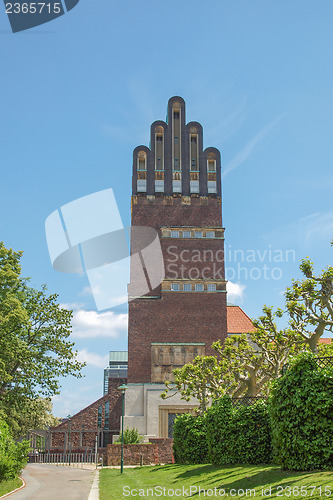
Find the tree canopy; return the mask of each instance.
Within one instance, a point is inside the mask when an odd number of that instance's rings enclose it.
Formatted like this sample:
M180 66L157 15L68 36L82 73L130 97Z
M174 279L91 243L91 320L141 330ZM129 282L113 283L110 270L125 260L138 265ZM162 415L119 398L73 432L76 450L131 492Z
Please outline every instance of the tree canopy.
M333 356L333 343L317 345L324 332L333 332L333 267L329 266L318 275L314 275L312 262L307 258L301 261L300 270L304 276L304 280L293 280L291 287L287 288L285 295L286 301L285 311L278 309L274 311L272 307L264 306L262 315L253 321L254 331L239 335L236 334L213 343L212 347L217 351L218 356L200 356L181 368L174 370L174 383L166 382L166 390L161 395L164 399L179 392L182 398L188 401L195 396L198 400L200 413L204 412L210 402L226 394L234 397L267 395L271 381L279 377L282 369L290 357L308 349L321 356ZM289 317L289 327L281 329L277 328L277 322L286 312Z
M302 340L298 335L289 328L279 329L274 319L282 317L283 311L278 309L274 312L271 307L264 306L262 315L258 319L253 320L254 330L246 334L236 334L226 338L223 342L219 341L213 343L212 347L217 351L218 356L198 356L193 361L174 371L175 382L166 382L166 388L161 398L171 397L175 392L179 392L182 398L188 401L195 396L199 403L199 412L203 413L211 401L217 399L226 394L235 397L245 396L254 397L267 394L270 382L279 376L290 355L295 354L304 348Z
M293 280L292 285L286 290L286 305L288 313L290 317L290 327L301 336L303 340L309 347L312 352L317 353L319 340L325 332L333 332L333 267L329 266L318 275L314 275L314 266L312 261L308 258L301 260L300 268L305 278L302 280Z
M77 353L74 349L74 343L70 341L72 312L61 307L57 301L59 295L55 294L48 295L45 284L39 291L29 286L29 280L21 276L20 260L23 253L7 249L1 241L0 246L0 406L8 416L15 408L19 400L24 404L29 400L35 400L39 396L49 397L59 393L59 377L69 375L81 377L80 369L85 365L77 360Z

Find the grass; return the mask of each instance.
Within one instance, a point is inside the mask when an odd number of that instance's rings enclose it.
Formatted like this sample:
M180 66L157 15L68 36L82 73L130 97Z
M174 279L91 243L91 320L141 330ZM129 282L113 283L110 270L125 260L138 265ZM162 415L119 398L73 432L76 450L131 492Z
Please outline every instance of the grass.
M0 481L0 497L22 486L22 480L18 478L15 479Z
M318 499L333 498L333 471L299 472L284 471L275 466L240 466L218 467L210 465L175 465L171 465L132 468L124 469L124 473L120 474L120 469L103 469L100 474L100 500L118 500L122 498L171 498L242 498L307 498ZM199 494L199 487L207 492ZM162 487L156 490L152 489L157 486ZM222 490L226 490L224 496Z

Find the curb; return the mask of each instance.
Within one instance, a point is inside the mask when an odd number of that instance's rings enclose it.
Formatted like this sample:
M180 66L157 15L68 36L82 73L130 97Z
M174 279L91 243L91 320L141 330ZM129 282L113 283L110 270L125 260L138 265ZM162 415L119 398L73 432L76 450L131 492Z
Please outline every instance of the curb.
M26 484L24 480L21 476L19 476L19 480L20 478L23 484L18 488L17 488L14 490L0 497L0 499L1 499L5 498L18 491L22 489L26 486Z
M88 500L99 500L99 470L96 470L93 481L91 489L89 495Z

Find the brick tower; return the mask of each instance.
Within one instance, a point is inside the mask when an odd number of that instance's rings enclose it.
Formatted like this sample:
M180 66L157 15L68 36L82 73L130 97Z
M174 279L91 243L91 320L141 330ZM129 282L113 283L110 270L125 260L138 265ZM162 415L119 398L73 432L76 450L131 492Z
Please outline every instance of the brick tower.
M151 147L140 146L135 149L133 155L132 226L147 226L155 229L159 236L164 260L165 276L162 283L141 297L134 298L133 285L138 279L137 268L131 265L131 282L129 287L128 383L160 383L171 379L172 369L192 360L197 354L211 354L211 342L227 337L227 318L226 287L224 263L224 230L222 226L221 187L221 168L220 151L211 147L203 150L203 128L197 121L186 124L184 99L174 96L168 102L167 121L155 121L151 127ZM147 269L143 265L142 279L147 279ZM135 233L132 237L132 252L136 244Z

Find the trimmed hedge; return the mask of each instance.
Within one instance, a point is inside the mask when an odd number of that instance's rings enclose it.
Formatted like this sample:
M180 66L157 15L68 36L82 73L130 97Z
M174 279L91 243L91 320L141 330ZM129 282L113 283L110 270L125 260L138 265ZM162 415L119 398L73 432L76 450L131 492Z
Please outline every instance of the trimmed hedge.
M274 455L277 462L286 469L295 470L308 470L333 467L333 369L320 369L312 353L303 353L296 358L286 373L273 383L270 409L273 434Z
M174 442L173 443L173 451L175 460L177 463L188 464L200 464L209 462L208 457L207 433L206 428L205 417L201 416L196 416L186 413L178 416L175 421L173 431Z
M213 406L206 411L206 418L207 436L209 451L209 456L211 463L218 465L241 464L264 464L271 463L272 459L272 453L270 421L267 405L264 401L259 401L248 407L233 408L230 397L225 397L220 400L219 404Z

